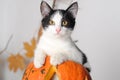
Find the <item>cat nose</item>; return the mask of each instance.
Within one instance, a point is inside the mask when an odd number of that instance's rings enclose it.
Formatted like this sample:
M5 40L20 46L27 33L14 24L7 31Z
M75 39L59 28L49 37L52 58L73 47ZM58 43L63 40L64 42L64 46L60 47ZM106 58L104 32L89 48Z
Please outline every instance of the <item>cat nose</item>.
M61 30L61 28L56 28L57 33L59 33Z

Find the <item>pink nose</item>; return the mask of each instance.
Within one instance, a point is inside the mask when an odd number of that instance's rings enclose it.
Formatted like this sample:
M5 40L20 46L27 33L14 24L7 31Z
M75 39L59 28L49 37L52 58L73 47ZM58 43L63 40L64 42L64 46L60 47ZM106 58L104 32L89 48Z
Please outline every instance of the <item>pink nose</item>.
M56 30L58 34L61 30L61 28L58 28Z

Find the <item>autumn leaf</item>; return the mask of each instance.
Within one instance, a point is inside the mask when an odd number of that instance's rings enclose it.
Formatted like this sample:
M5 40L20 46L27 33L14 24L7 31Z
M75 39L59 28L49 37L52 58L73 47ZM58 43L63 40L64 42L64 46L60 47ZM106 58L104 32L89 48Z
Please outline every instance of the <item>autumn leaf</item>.
M27 51L25 55L27 56L25 57L32 58L34 55L34 51L36 47L36 41L34 37L31 41L31 44L27 43L29 42L24 42L24 49Z
M39 40L43 33L43 31L42 26L41 26L38 33L38 37L37 40Z
M15 72L19 69L23 70L25 67L25 60L23 56L22 57L19 53L16 55L12 55L9 57L8 58L9 65L9 69L14 71Z

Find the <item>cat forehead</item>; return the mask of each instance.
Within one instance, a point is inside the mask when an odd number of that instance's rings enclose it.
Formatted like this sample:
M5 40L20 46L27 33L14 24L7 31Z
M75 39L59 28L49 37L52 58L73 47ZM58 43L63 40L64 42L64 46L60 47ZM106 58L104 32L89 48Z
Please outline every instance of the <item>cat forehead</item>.
M51 19L56 20L62 19L63 17L63 11L59 10L56 11L52 14Z

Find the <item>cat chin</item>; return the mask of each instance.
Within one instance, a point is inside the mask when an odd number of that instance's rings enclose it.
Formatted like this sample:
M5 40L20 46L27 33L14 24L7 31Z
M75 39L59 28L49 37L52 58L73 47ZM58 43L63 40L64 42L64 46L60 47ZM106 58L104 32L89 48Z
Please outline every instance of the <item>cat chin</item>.
M70 35L63 33L45 33L46 36L50 37L54 37L58 38L61 37L70 36Z
M54 36L52 37L56 38L62 38L67 35L55 34L50 37Z
M70 36L70 35L62 33L58 33L54 34L55 37L60 38L65 38Z

